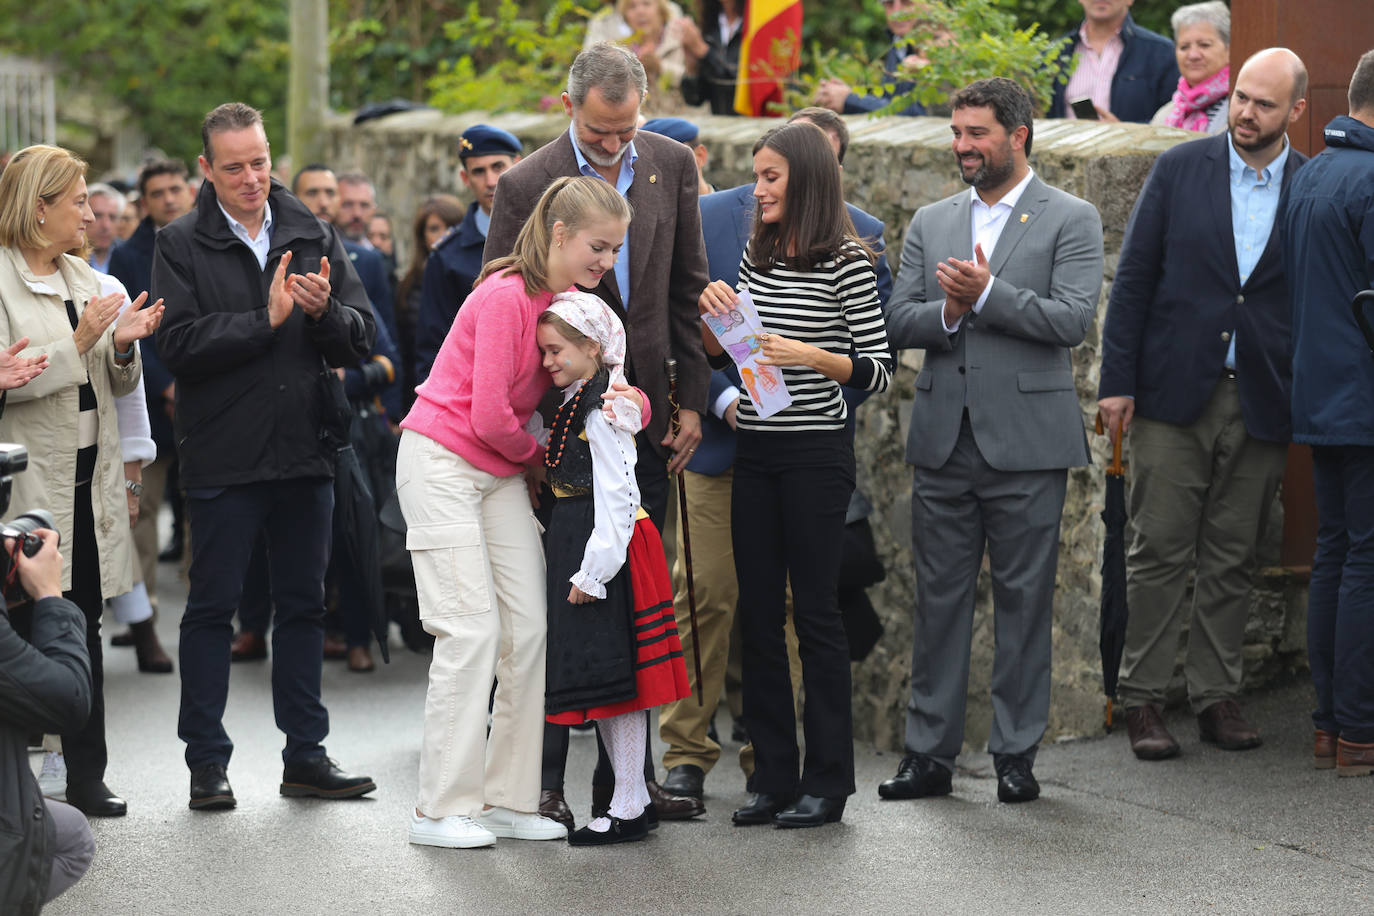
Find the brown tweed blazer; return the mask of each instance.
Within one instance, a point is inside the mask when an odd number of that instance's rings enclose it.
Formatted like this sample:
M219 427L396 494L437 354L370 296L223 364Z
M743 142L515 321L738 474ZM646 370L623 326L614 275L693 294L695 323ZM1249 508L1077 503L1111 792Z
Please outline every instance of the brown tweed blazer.
M640 130L633 139L636 155L634 180L626 195L634 210L628 233L630 292L628 313L620 299L613 271L606 274L595 291L625 322L627 334L627 377L649 396L653 414L646 433L658 454L667 456L659 443L667 433L670 411L664 360L670 356L678 362L680 407L705 412L711 375L700 336L697 300L709 279L698 205L696 161L689 150L678 142ZM580 174L570 136L565 132L512 167L500 177L484 253L484 262L510 253L520 230L544 190L555 178Z

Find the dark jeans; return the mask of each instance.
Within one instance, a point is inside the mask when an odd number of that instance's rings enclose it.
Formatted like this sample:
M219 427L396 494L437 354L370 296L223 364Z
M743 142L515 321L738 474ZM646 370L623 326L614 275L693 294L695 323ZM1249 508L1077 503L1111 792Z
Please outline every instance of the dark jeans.
M1308 626L1308 653L1318 703L1313 715L1315 728L1339 733L1347 742L1374 743L1374 448L1350 446L1313 446L1314 474L1319 530L1309 589Z
M239 630L265 637L271 622L271 600L269 562L267 554L267 543L265 534L259 533L255 540L253 551L245 577L238 608Z
M187 743L186 762L192 770L209 763L227 764L234 748L222 724L228 689L232 619L240 599L258 532L264 532L270 557L270 590L274 605L272 681L276 725L288 736L282 759L288 764L324 754L321 743L328 732L328 714L320 699L323 637L323 581L331 544L333 485L329 479L296 479L187 491L192 540L189 595L181 627L180 655L182 682L179 736Z
M646 440L645 434L637 436L636 480L640 491L640 504L660 531L664 530L669 492L669 480L665 461ZM569 747L569 730L567 726L545 723L545 729L541 770L541 789L563 792L567 755ZM599 730L595 730L598 754L592 782L594 786L614 786L614 774ZM644 773L647 781L655 781L656 775L653 759L651 737L646 737ZM547 525L548 516L541 516L541 523ZM651 736L654 729L648 728L645 736Z
M92 699L90 715L80 732L61 735L69 786L103 780L108 760L105 729L105 711L103 695L103 659L100 627L103 607L98 549L95 536L91 483L76 486L74 501L73 538L71 545L62 545L62 551L71 559L71 589L63 594L81 609L86 619L86 631L92 678Z
M741 630L744 720L755 749L755 770L748 784L749 791L778 794L802 793L840 799L854 792L850 666L847 638L836 598L845 518L855 479L854 453L843 431L771 433L742 430L738 433L731 508ZM803 669L805 760L800 759L784 630L786 590L790 577L793 611Z

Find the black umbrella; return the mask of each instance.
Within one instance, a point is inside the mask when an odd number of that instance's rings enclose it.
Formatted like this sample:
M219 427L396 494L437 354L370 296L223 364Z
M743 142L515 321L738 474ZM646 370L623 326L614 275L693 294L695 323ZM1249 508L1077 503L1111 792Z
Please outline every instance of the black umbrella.
M356 588L371 610L373 631L384 663L389 663L389 623L382 585L378 509L368 477L360 462L352 440L359 429L355 412L344 391L343 383L332 370L325 368L320 377L325 417L320 437L335 450L333 541L331 563L341 572L342 588Z
M353 446L349 444L337 449L335 459L334 559L344 573L341 587L358 587L372 614L372 626L384 664L389 662L389 623L382 584L378 514L371 488Z
M1374 289L1367 289L1357 293L1351 303L1355 318L1363 334L1370 349L1374 353L1374 326L1365 310L1366 306L1374 307Z
M1121 431L1118 427L1112 435L1113 461L1105 470L1105 491L1104 508L1101 514L1105 527L1102 567L1101 606L1099 643L1102 662L1104 691L1106 698L1105 726L1109 732L1113 725L1113 700L1117 687L1128 616L1125 557L1125 528L1127 517L1124 487L1124 470L1121 459ZM1100 414L1097 420L1097 433L1104 432Z

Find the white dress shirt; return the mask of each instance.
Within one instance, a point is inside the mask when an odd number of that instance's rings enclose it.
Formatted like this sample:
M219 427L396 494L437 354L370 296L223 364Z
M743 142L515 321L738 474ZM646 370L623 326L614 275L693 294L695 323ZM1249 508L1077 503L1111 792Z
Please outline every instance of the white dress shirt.
M996 203L989 205L983 201L976 188L970 188L971 241L970 258L976 260L975 248L981 244L986 259L990 259L1009 218L1034 175L1033 170L1028 169L1025 177ZM994 278L990 276L988 282L973 306L973 312L980 313L992 288ZM951 334L957 331L963 320L962 314L952 326L945 322L945 330Z
M265 270L268 254L270 250L271 232L273 225L273 215L269 204L265 204L265 212L263 221L256 238L250 236L245 226L231 216L225 208L217 202L233 234L246 244L254 254L259 264L261 270Z

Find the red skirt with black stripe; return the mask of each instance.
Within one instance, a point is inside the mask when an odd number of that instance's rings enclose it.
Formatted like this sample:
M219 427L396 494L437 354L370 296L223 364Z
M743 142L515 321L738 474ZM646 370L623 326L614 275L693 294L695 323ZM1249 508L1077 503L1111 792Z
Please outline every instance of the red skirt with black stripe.
M675 624L672 590L659 532L649 519L643 517L637 521L628 549L626 562L633 593L633 612L631 628L635 646L634 667L635 696L621 701L579 710L570 710L548 715L547 720L554 724L573 725L655 707L690 696L690 691L682 648Z

